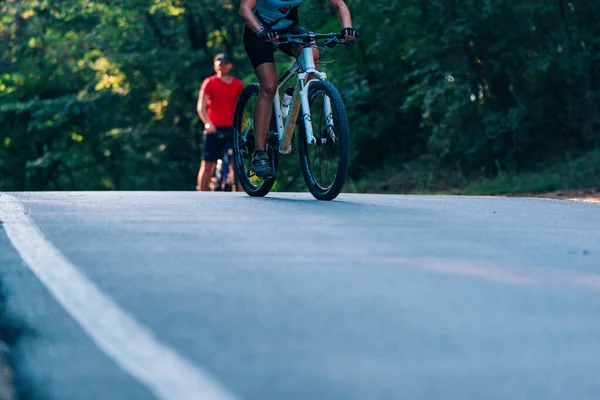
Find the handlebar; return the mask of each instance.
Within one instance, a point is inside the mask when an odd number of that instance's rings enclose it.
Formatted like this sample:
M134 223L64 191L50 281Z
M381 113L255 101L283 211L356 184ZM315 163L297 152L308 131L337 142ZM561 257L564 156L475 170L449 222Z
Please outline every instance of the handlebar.
M341 44L345 45L352 46L352 43L343 40L344 36L342 33L333 33L323 34L317 33L310 32L303 34L283 34L279 35L279 40L276 45L287 44L309 45L313 42L320 40L324 40L323 45L330 47L332 47L337 44Z

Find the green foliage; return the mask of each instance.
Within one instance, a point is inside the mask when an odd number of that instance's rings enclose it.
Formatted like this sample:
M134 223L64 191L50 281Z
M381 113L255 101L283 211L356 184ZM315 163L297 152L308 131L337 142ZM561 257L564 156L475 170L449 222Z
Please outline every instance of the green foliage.
M514 172L538 169L569 157L576 157L600 145L600 22L600 2L587 0L543 2L532 0L347 0L361 37L352 49L340 47L331 50L336 62L324 54L321 63L346 100L353 137L352 190L386 190L379 176L398 174L396 185L405 189L447 187ZM237 0L117 0L110 3L84 0L22 0L18 2L0 2L0 154L0 190L93 190L110 189L193 190L200 157L201 124L195 112L198 88L203 79L212 73L212 55L222 51L235 55L237 75L247 82L255 80L243 49ZM313 31L339 31L339 20L327 1L307 0L301 10L302 23ZM295 156L284 158L279 190L298 190L303 188ZM290 60L278 55L278 68L283 69Z
M502 174L492 179L480 179L473 182L460 191L454 191L458 194L512 194L557 191L564 191L572 189L600 187L600 150L594 150L582 157L555 164L538 172L522 173L512 173Z

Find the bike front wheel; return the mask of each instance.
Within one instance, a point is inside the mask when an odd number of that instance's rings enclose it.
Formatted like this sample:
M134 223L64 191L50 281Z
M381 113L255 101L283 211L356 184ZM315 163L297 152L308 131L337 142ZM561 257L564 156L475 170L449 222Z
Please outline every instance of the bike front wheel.
M300 163L304 179L309 190L314 197L319 200L334 200L342 190L348 175L350 152L350 140L348 120L342 98L337 89L330 83L326 81L310 82L309 94L310 119L316 143L308 143L304 118L300 117L298 141Z
M259 91L259 84L252 84L245 87L240 95L236 105L234 117L233 158L236 177L244 190L249 195L255 197L262 197L269 193L275 182L275 178L263 179L259 178L252 170L252 163L255 145L254 113ZM278 150L277 136L269 133L267 139L266 147L273 171L277 171L279 157Z

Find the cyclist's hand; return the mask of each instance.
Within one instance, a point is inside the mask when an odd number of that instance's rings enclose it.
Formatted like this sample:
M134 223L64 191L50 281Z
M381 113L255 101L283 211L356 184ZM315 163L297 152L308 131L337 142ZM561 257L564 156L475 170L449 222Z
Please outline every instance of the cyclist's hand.
M344 37L344 40L349 41L351 41L357 38L358 37L358 33L355 29L351 27L347 27L347 28L342 29L341 33Z
M279 35L277 31L271 29L267 29L263 27L260 30L257 34L258 37L265 40L269 42L277 42L279 39Z
M217 130L215 126L211 123L207 123L206 125L205 123L205 132L208 133L212 133L210 134L216 133Z

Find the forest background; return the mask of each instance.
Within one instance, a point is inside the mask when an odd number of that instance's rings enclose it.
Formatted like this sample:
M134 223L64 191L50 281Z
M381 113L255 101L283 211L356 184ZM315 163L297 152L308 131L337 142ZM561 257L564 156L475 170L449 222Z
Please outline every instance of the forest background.
M591 0L347 0L361 37L352 48L338 47L323 56L324 68L346 101L352 133L352 165L346 191L390 193L514 193L600 186L600 1ZM239 0L0 0L0 190L194 190L201 155L202 125L196 113L197 92L203 79L212 74L212 57L223 50L235 58L235 72L246 84L255 80L241 41L242 23L238 15ZM323 32L340 31L339 21L327 0L306 0L301 9L301 22L311 30ZM285 156L277 190L304 190L296 156ZM278 54L278 68L285 69L290 60Z

